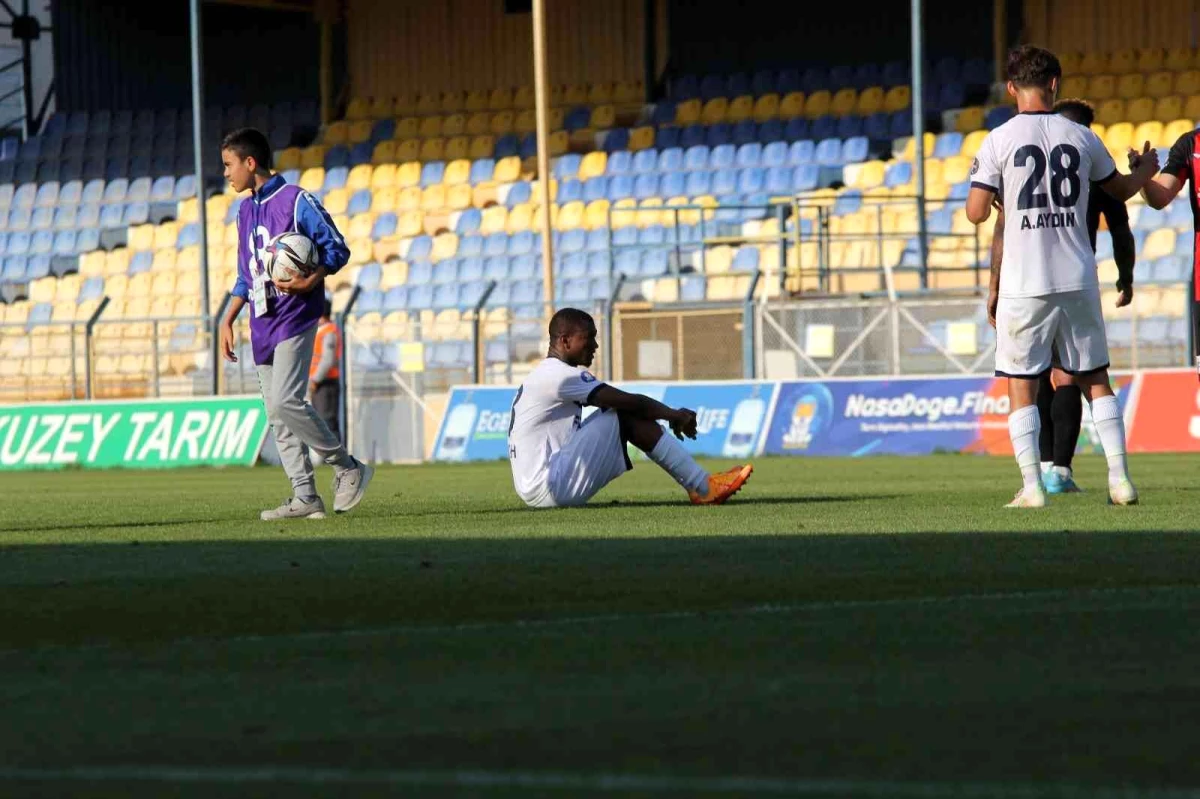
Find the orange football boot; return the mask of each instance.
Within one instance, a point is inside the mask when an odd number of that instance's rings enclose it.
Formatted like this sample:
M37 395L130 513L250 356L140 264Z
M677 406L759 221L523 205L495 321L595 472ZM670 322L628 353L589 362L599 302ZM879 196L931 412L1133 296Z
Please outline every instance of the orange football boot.
M741 488L749 478L753 471L753 465L747 464L742 466L738 466L726 471L709 475L707 494L703 495L693 492L689 492L689 497L692 504L701 505L716 505L723 504Z

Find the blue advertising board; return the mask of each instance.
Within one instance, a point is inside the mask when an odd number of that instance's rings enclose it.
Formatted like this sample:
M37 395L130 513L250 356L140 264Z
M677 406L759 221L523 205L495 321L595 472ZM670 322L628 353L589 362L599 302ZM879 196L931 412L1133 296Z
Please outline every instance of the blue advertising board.
M434 448L434 459L441 461L466 461L508 458L507 434L516 387L477 387L457 387L452 390Z

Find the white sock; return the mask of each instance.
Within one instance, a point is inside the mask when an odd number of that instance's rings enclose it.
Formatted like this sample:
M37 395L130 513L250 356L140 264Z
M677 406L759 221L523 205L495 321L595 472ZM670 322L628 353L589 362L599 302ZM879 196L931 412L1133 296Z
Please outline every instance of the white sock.
M649 454L649 458L666 471L682 486L688 491L699 492L706 491L709 474L701 467L696 462L680 442L675 439L669 432L664 431L658 442Z
M1091 413L1108 465L1110 483L1127 477L1126 446L1124 426L1119 404L1115 396L1110 395L1094 399L1091 404Z
M1037 487L1041 482L1041 473L1039 461L1038 440L1040 429L1040 417L1036 406L1032 405L1011 412L1008 418L1009 431L1015 457L1022 474L1025 488Z
M1059 466L1052 467L1059 477L1066 479L1073 478L1073 473L1071 467Z
M1053 461L1040 461L1040 467L1042 472L1045 473L1049 472L1054 466Z

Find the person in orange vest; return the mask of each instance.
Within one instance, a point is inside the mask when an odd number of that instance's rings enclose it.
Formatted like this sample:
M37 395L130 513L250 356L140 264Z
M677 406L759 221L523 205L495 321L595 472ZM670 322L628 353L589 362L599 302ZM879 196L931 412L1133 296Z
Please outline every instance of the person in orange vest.
M332 320L332 302L326 297L323 312L318 325L309 377L309 390L315 410L336 436L340 436L339 414L340 380L339 364L342 356L342 343L337 325Z

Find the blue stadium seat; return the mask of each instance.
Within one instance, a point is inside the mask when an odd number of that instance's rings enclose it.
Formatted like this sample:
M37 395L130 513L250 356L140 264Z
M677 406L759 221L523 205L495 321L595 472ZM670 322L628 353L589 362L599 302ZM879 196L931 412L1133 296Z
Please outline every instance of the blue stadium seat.
M844 215L856 213L862 208L862 192L855 189L847 189L840 194L835 202L832 212L833 215Z
M624 150L612 152L608 156L605 174L611 176L630 172L632 168L633 156L631 152Z
M56 230L75 230L78 226L78 206L61 206L55 209L52 226Z
M641 174L636 177L633 187L633 195L636 199L641 200L659 196L659 179L657 174Z
M553 176L560 181L577 177L582 159L581 155L574 153L569 153L557 158L553 166L552 171Z
M840 139L832 138L820 141L816 148L814 158L817 164L828 166L838 165L842 163L842 143Z
M37 187L33 203L35 207L53 206L57 204L60 191L60 184L56 181L50 181Z
M729 168L735 165L737 154L737 149L731 144L725 144L712 148L709 158L708 168L713 170Z
M123 224L126 226L133 226L145 224L149 221L149 204L145 202L135 202L125 206L123 218Z
M687 149L696 145L707 144L707 129L701 125L692 125L682 129L678 145L683 148Z
M380 264L372 262L362 266L358 274L356 281L356 285L365 291L378 289L381 281L382 270Z
M786 131L784 123L780 120L776 119L770 119L765 121L758 127L757 140L761 143L766 144L781 141L786 138Z
M374 312L377 313L381 311L383 306L383 293L377 289L362 290L356 303L355 308L356 313L360 315Z
M354 192L351 196L347 204L346 215L353 216L369 212L372 203L373 197L371 189L361 189Z
M526 254L510 259L509 266L510 278L513 280L532 280L540 275L540 265L535 255L531 254Z
M607 198L614 203L622 199L628 198L633 196L634 184L634 176L626 174L615 176L609 180L608 193Z
M382 119L375 122L372 128L370 139L372 145L394 138L395 132L396 124L394 119Z
M470 234L478 233L482 223L482 214L480 210L476 208L469 208L464 210L459 214L455 224L454 232L461 237Z
M52 245L52 253L55 255L67 256L76 254L76 232L73 230L62 230L55 233Z
M16 188L10 205L15 208L32 208L36 197L37 187L35 183L30 182L26 182Z
M565 280L586 278L587 270L587 256L582 252L573 252L563 256L559 262L558 271L558 276Z
M483 276L485 280L494 281L506 281L509 277L509 260L507 256L503 255L495 255L485 259Z
M739 146L745 144L759 141L758 127L754 121L748 119L737 122L733 126L731 136L732 143Z
M987 112L984 119L984 125L986 129L991 130L1003 124L1013 117L1015 112L1013 108L1006 105L994 107Z
M707 169L710 156L710 149L705 145L696 145L686 150L684 156L684 169L691 171Z
M605 151L610 153L628 150L630 138L629 130L625 128L615 128L604 134L602 146ZM534 153L536 155L536 144L535 142Z
M651 124L656 127L662 127L671 125L676 117L676 104L668 100L658 102L655 106L651 114Z
M409 271L407 284L413 286L430 284L433 280L433 264L424 258L419 260L411 260L409 263Z
M806 68L801 76L800 89L807 93L811 93L818 90L831 88L830 78L828 73L824 68L816 67Z
M708 126L706 133L705 141L712 149L723 145L732 145L733 137L732 127L724 122Z
M686 173L678 171L674 171L663 174L660 185L660 189L662 196L669 198L686 194L686 185L687 177Z
M819 141L837 136L837 118L830 115L825 115L818 118L811 123L809 130L809 136L813 139Z
M406 259L410 261L421 260L427 260L431 257L432 251L432 238L428 235L423 234L415 237L411 240L408 250L406 254Z
M832 90L853 86L854 80L855 68L850 66L842 65L838 65L830 68L829 73L829 85Z
M985 87L991 84L993 77L993 68L987 60L980 58L972 58L965 63L958 79L969 86Z
M533 252L535 248L535 243L534 234L528 230L524 230L513 234L508 240L507 255L514 256L522 255Z
M130 182L126 198L126 202L137 203L148 203L150 199L151 190L153 183L152 179L148 177L140 177Z
M126 273L131 276L144 272L150 272L153 262L153 252L148 250L141 250L133 253Z
M705 171L687 172L687 179L685 187L685 194L690 197L694 197L711 194L712 173Z
M859 136L847 140L843 143L841 159L843 163L859 163L868 160L870 152L870 147L869 140L865 137Z
M664 226L655 224L647 226L638 232L637 243L644 246L659 246L664 245L668 242L667 230Z
M631 171L641 174L656 171L659 167L659 154L657 150L653 148L647 148L634 154L631 167ZM609 162L611 165L611 156Z
M739 168L754 167L760 166L762 162L763 152L763 148L761 144L756 142L741 145L737 150L734 162Z
M378 215L371 230L371 239L376 240L396 234L398 221L396 213L385 212Z
M28 207L14 207L9 211L7 223L8 230L17 231L27 230L31 227L32 215L32 208Z
M741 194L757 194L763 192L765 188L765 170L759 167L749 167L740 170L738 176L736 191Z
M175 196L177 200L180 200L196 196L196 179L194 175L187 174L179 177L176 182L175 189ZM286 171L284 174L289 183L296 183L300 180L298 173L291 177ZM87 202L86 195L87 189L85 185L85 197L84 202Z
M177 249L182 249L188 247L200 245L200 228L199 223L189 223L181 227L178 234L176 244Z
M948 132L937 136L931 157L943 159L958 155L961 153L962 146L964 137L962 133L954 132Z
M527 159L535 157L537 153L537 142L535 133L530 133L521 138L518 150L518 154L521 159Z
M119 228L124 226L123 220L124 208L123 204L106 204L101 207L99 222L100 227L107 229Z
M681 278L680 284L680 300L684 302L701 302L705 300L706 286L706 281L703 277L695 276Z
M656 131L655 138L655 147L660 150L664 150L681 146L681 133L679 127L670 126L660 128Z
M961 108L966 105L967 94L966 87L960 83L951 83L941 87L936 99L929 109L932 113L940 113L947 110Z
M570 202L581 201L583 197L583 192L584 184L577 179L571 178L564 181L560 182L557 193L556 202L561 206Z
M442 161L431 161L424 164L421 171L420 182L420 186L423 188L442 183L444 178L445 170L445 163Z
M403 311L407 309L409 291L407 286L393 286L384 293L382 301L381 312L385 314L397 311Z
M755 96L759 96L772 93L776 91L777 76L773 71L768 69L755 72L751 80L750 93Z
M33 230L47 230L51 228L53 224L53 210L49 208L35 208L32 212L29 227Z
M583 182L583 202L588 203L607 198L608 194L608 179L602 176L598 176Z
M76 302L81 303L100 299L104 294L105 285L103 277L97 276L92 276L83 281Z
M563 126L566 131L571 132L584 129L589 127L591 118L591 109L585 106L578 106L570 110L565 116Z
M532 188L530 183L526 181L521 181L511 185L505 199L505 204L510 207L530 202L532 198Z
M462 257L478 257L483 255L484 251L484 237L476 233L460 236L458 252Z
M670 92L672 99L678 101L692 99L700 97L700 90L699 83L696 77L692 75L684 75L673 80L670 87Z
M32 255L28 260L26 274L28 279L33 280L45 277L51 274L51 256L48 254Z
M759 261L760 253L758 249L752 246L744 246L739 248L733 260L731 268L735 271L752 272L759 268Z
M345 167L337 167L327 171L321 189L322 192L327 192L345 187L347 182L349 169Z
M234 197L230 202L223 220L226 225L232 224L236 222L241 205L243 201L243 197Z
M793 169L788 167L776 166L767 169L765 187L766 192L773 196L790 195L793 190Z
M864 135L865 126L862 118L854 115L849 115L839 119L835 128L835 135L841 138L847 139Z
M516 305L532 305L541 301L542 290L541 281L532 279L526 279L513 282L511 290L511 304Z
M51 231L47 230L38 230L33 235L30 243L30 247L29 251L31 255L49 255L53 250L55 234Z
M559 246L559 251L566 253L570 253L581 252L585 250L587 236L586 231L579 229L563 231Z
M784 133L784 139L788 141L795 141L810 138L810 128L809 121L802 117L797 117L787 121Z
M484 280L484 259L477 256L461 258L459 266L459 280L466 282L480 282Z
M473 161L469 175L469 181L471 185L476 185L482 183L491 181L494 173L495 165L495 160L491 158L485 158Z
M488 235L485 241L483 254L487 256L507 255L508 239L506 234L501 232L497 232Z
M969 194L970 186L970 181L963 181L959 183L953 184L949 187L948 200L965 201Z
M169 202L174 199L175 185L175 178L169 175L165 175L156 179L153 183L151 188L149 200L152 202Z
M427 283L419 285L411 286L408 295L408 305L409 309L428 309L433 306L434 294L433 287Z
M587 241L584 249L589 252L600 252L608 249L610 232L609 228L595 228L587 232Z
M889 134L891 138L899 138L913 135L913 126L911 113L907 110L903 110L892 113L891 118Z
M459 271L457 259L448 259L432 265L432 281L435 286L440 286L448 284L453 284L457 285L459 280Z
M2 264L2 270L0 270L0 282L18 283L26 281L26 275L27 259L25 256L11 255L4 257Z
M893 188L911 183L913 179L913 166L911 162L903 161L890 163L886 170L884 182L886 187Z
M323 165L326 170L342 167L349 167L350 163L350 153L347 147L339 144L332 147L327 151L324 160Z
M638 228L633 226L620 227L613 230L612 237L612 244L615 248L636 246L640 232Z
M794 192L812 191L818 188L820 180L820 168L813 164L804 164L794 168L792 185Z
M721 197L735 193L737 190L738 176L737 170L730 168L716 170L713 174L711 188L711 193L719 197Z
M587 259L587 277L592 278L609 275L613 269L613 254L609 251L603 252L589 252Z

